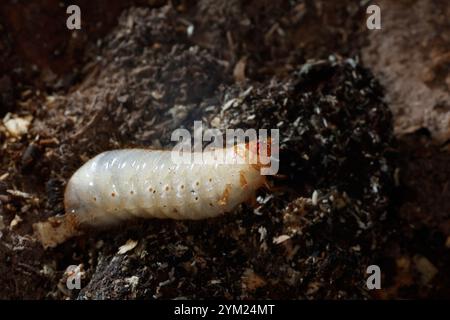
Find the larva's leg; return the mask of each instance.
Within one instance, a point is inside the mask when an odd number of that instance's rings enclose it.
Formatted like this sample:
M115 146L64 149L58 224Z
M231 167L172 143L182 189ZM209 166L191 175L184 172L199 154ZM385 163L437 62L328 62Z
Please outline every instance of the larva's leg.
M253 208L256 208L258 205L256 198L256 194L252 194L246 202L247 204Z

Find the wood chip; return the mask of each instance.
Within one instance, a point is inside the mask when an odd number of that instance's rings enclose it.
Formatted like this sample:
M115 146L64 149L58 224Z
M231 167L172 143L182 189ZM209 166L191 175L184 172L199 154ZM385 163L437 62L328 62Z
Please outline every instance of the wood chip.
M233 71L233 75L236 82L244 82L246 79L245 72L247 57L242 57L236 64Z
M0 231L1 231L5 228L4 219L2 215L0 215Z
M24 192L17 190L16 190L9 189L5 191L12 195L16 197L28 199L31 199L32 197L32 195L25 192Z
M27 133L30 125L33 118L32 116L20 117L13 117L12 115L8 114L6 115L3 121L4 125L10 134L15 137L19 137Z
M118 254L124 254L132 250L137 246L138 243L139 242L131 239L129 239L125 244L120 247L119 246Z
M286 235L283 235L279 236L273 239L273 243L276 244L280 244L286 241L291 238L290 236Z
M246 269L243 274L242 277L243 286L247 289L251 291L253 291L257 289L266 285L266 281L260 276L255 273L252 269Z
M15 215L14 219L11 221L10 225L10 229L13 229L19 225L23 220L20 216L16 215Z
M427 284L432 281L435 276L438 272L438 270L426 257L422 256L415 256L413 259L417 269L421 274L421 280L422 284Z

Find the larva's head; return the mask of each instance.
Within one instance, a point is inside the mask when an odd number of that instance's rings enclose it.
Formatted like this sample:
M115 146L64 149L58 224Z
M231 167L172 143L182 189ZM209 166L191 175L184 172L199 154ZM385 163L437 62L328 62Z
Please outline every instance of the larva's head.
M235 152L245 160L245 162L251 165L258 170L265 167L270 167L271 163L271 158L273 150L272 139L270 137L265 140L257 140L248 142L242 145L235 145Z

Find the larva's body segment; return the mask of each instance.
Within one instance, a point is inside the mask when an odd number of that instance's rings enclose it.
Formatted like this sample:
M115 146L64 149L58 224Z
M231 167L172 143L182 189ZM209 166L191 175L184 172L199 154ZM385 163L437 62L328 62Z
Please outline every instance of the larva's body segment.
M65 201L66 213L75 214L80 224L101 225L133 217L154 218L189 219L200 219L217 216L233 209L239 204L254 196L256 190L264 184L264 177L260 175L258 168L248 163L236 164L220 164L216 163L208 164L180 164L172 162L171 151L157 151L141 149L126 149L105 152L95 157L82 166L70 179L65 192ZM222 149L226 152L232 152L234 157L238 156L234 149Z
M232 210L241 203L254 198L256 190L265 184L265 177L260 174L261 165L251 160L258 159L258 152L249 152L248 145L240 145L232 147L203 153L203 158L212 159L216 156L228 160L227 162L213 161L207 162L179 163L172 160L171 151L160 151L140 149L127 149L104 152L91 159L75 172L67 184L64 197L66 215L51 217L47 221L34 224L35 235L45 247L53 247L80 233L84 226L97 227L136 217L147 218L196 219L215 217Z

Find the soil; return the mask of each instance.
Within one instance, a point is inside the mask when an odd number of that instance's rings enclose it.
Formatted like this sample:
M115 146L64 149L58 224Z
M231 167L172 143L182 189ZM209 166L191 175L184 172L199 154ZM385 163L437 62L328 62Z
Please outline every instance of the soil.
M450 138L450 53L450 35L446 32L450 27L449 19L450 9L446 3L441 1L417 1L414 6L404 1L379 1L380 6L383 13L383 32L373 32L368 35L369 45L362 50L362 56L365 63L370 66L385 87L392 89L387 90L386 99L395 116L394 125L397 133L401 135L414 132L421 128L425 128L430 131L437 142L444 143ZM408 14L403 13L408 10Z
M49 0L39 4L5 1L0 6L0 57L4 63L0 67L0 238L0 299L164 299L183 298L270 299L365 299L450 298L450 229L449 58L448 20L450 5L441 1L381 1L382 30L366 30L366 3L317 1L172 1L167 4L163 1L78 1L82 11L83 30L69 32L64 25L67 4ZM196 221L150 220L129 221L105 230L91 230L52 249L44 250L33 234L32 224L64 212L63 192L69 177L88 159L105 150L129 147L171 148L170 132L181 127L192 131L194 120L201 120L208 128L278 128L280 132L280 175L270 178L271 189L259 191L256 205L243 204L238 209L219 218ZM376 264L382 271L382 290L368 290L366 267ZM81 290L67 290L68 266L79 265L83 272ZM33 120L20 134L12 135L6 124L11 119ZM405 15L405 7L412 7L411 14Z

